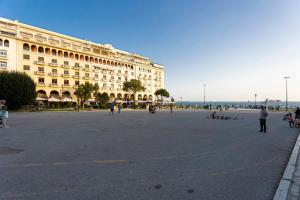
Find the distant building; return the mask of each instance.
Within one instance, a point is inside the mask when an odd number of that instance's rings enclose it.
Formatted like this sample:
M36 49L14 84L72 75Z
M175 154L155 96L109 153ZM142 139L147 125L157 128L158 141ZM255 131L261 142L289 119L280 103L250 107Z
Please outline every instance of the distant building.
M108 44L99 44L50 31L0 17L0 71L5 70L11 70L24 72L31 76L37 85L37 94L39 98L46 98L50 101L64 100L69 101L76 101L75 91L79 84L87 82L94 84L98 84L101 92L107 92L110 96L120 100L133 99L127 93L122 90L122 86L123 82L131 79L137 79L141 80L143 86L146 87L146 91L139 93L137 97L140 100L152 100L157 89L164 88L164 66L162 65L153 63L150 59L142 56L117 49Z

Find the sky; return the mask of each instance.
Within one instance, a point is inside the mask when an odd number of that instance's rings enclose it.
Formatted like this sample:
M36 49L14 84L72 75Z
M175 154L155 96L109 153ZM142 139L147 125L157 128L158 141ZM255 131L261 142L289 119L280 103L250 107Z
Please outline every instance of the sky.
M257 94L257 100L274 99L285 100L285 83L284 76L289 76L288 83L288 97L290 101L300 101L300 0L163 0L87 0L83 1L63 0L40 1L36 0L0 0L0 16L60 33L104 44L111 44L116 48L143 55L165 66L165 87L177 101L181 96L183 100L203 101L204 91L203 84L206 84L206 101L254 101L254 95Z

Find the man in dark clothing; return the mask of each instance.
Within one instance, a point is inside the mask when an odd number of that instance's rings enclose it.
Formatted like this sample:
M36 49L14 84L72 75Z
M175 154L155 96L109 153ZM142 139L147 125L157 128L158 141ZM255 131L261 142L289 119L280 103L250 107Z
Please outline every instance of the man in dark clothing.
M265 132L266 134L266 119L268 115L268 112L264 109L266 108L262 107L260 113L260 118L259 116L260 122L260 132Z

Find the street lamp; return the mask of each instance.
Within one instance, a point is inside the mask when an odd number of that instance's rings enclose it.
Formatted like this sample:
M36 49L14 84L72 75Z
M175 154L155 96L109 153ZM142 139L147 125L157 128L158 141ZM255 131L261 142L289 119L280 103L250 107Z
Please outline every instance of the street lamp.
M180 99L181 104L180 102L181 106L182 108L182 97L179 97Z
M203 84L204 94L204 101L203 106L205 106L205 102L206 98L205 92L206 84Z
M284 77L284 78L286 81L286 110L288 110L288 92L287 83L287 79L291 78L287 76Z
M256 102L257 94L255 92L255 109L256 107Z

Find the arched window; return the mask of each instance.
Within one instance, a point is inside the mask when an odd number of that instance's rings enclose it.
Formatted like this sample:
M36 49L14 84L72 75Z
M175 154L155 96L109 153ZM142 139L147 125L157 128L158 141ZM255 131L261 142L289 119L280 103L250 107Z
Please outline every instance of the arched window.
M94 58L96 59L94 60L97 65L98 63L98 58Z
M24 44L23 45L23 50L25 51L29 51L30 49L29 45L26 43ZM0 46L1 46L1 45L0 44Z
M38 47L38 53L44 53L44 48L42 47Z
M63 57L63 52L59 50L58 52L58 56Z
M56 56L57 54L56 50L54 49L52 49L52 56Z
M5 47L9 47L9 41L8 40L4 40L4 45Z
M89 61L89 57L87 56L85 56L85 61L88 62Z
M67 58L68 58L68 52L64 52L64 57Z
M46 54L49 55L50 55L50 51L51 52L49 48L46 48L45 51Z
M72 53L70 53L69 56L71 59L74 59L74 54Z
M78 60L79 60L79 55L77 54L75 54L75 59Z
M84 56L82 55L80 55L80 60L83 61L84 60Z
M31 51L34 52L36 52L37 51L37 47L34 45L31 46Z
M4 45L3 44L3 40L1 38L0 40L0 46Z

